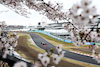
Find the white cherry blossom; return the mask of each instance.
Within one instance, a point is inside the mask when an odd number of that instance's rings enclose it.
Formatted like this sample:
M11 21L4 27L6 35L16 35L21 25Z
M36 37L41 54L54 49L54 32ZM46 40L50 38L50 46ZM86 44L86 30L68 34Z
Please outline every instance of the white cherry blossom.
M60 61L60 59L58 55L55 55L53 58L53 63L58 64Z
M50 67L54 67L56 66L52 66Z
M50 62L50 58L48 57L43 57L43 59L41 61L44 66L47 67L47 66Z
M95 55L95 50L92 50L92 57L96 56Z
M5 36L4 38L1 39L4 43L6 40Z
M11 46L15 47L19 44L18 43L17 41Z
M80 5L76 3L77 4L73 4L71 11L74 15L78 15L77 10L78 12L78 8L79 10L81 6Z
M8 53L9 55L9 51L7 49L2 56L2 58L6 58L7 56Z
M64 55L65 51L63 51L59 53L59 57L61 60L63 56L64 58Z
M98 53L98 57L97 56L95 56L92 58L98 62L96 63L100 63L100 59L99 57L98 59L99 56L100 58L100 53L99 55Z
M98 32L91 32L90 34L91 38L96 38L98 34L96 33Z
M9 45L11 44L7 43L5 44L5 48L7 48L11 46Z
M0 51L3 47L3 45L1 41L0 44Z
M47 57L48 53L46 52L42 55L45 57Z
M62 50L62 45L57 46L56 48L59 54Z
M44 55L39 53L38 55L38 59L41 60L43 59Z
M27 67L27 64L25 62L21 61L20 61L16 63L15 63L13 67Z
M96 13L96 8L88 8L84 10L83 9L82 15L86 17L86 16L95 15Z
M81 0L81 5L84 9L88 7L92 2L91 0Z

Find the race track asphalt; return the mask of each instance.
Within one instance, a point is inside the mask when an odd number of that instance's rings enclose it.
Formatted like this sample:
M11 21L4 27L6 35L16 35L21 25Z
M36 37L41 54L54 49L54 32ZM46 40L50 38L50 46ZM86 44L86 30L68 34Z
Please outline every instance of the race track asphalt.
M92 64L99 65L100 65L100 63L98 63L93 59L92 58L92 57L87 56L74 53L70 51L62 49L64 50L62 51L66 51L65 55L64 56L64 57L69 58L71 59L80 61ZM56 48L55 46L50 43L40 36L38 34L28 33L32 38L36 45L42 49L45 49L45 47L41 44L42 42L46 43L46 49L51 50L50 49L50 48L54 48L55 49L54 53L56 54L57 53ZM67 47L67 46L66 45L66 47Z

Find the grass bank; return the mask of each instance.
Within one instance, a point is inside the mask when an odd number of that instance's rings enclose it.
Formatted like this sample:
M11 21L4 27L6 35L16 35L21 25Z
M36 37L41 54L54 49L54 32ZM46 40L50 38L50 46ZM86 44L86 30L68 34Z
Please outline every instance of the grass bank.
M74 47L74 45L69 43L62 42L55 39L47 36L43 34L37 33L34 34L39 34L40 35L48 41L53 44L57 44L54 46L58 46L59 44L63 44L63 46L65 45L66 46L67 43L69 48L70 47L72 47L70 46ZM95 65L94 65L82 62L74 60L67 58L62 58L62 60L75 64L85 67L100 67ZM25 34L20 34L20 35L28 37L27 38L27 45L33 49L41 53L44 53L45 51L39 48L34 44L36 43L31 43L31 41L29 41L30 37L29 35ZM76 48L76 47L75 46L75 48ZM64 48L64 47L63 47L63 48Z

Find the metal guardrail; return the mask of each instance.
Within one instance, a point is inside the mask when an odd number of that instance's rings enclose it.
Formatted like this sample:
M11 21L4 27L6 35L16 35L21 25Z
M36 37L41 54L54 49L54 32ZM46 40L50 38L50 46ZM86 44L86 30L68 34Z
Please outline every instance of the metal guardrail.
M20 57L16 55L14 56L7 55L7 57L5 59L4 58L2 58L2 54L0 53L0 60L4 61L4 62L7 62L10 67L13 67L14 64L15 64L16 62L23 61L23 62L26 62L26 63L28 67L32 67L32 65L34 65L33 63L30 62L27 62L28 61L22 60L23 57ZM19 59L19 58L21 58ZM16 56L17 56L17 57ZM18 57L19 57L19 58Z
M8 55L7 56L4 60L4 58L2 58L2 53L0 53L0 60L4 61L2 62L7 62L10 67L13 67L15 63L21 61L26 62L27 66L27 67L31 67L36 63L34 62L40 61L32 58L25 58L21 56L15 55L12 56ZM35 61L33 62L35 63L32 63L26 60L22 60L24 59L27 59ZM50 67L54 65L51 64L48 64L48 66L46 67Z
M15 57L24 61L31 63L31 62L26 59L30 59L29 58L25 58L21 56L15 55L14 54Z

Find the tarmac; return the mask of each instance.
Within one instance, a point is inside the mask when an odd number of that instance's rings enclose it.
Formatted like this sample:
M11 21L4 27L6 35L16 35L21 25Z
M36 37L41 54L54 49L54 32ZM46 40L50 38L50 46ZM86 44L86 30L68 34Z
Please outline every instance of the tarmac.
M91 57L79 54L66 50L63 49L63 51L66 51L64 57L69 58L74 60L81 61L87 63L96 65L100 65L100 63L98 63ZM49 49L54 48L55 49L54 53L57 54L56 48L57 47L47 41L43 38L37 34L32 33L28 33L32 38L36 45L42 49L46 50L45 49L51 50ZM46 47L44 47L44 45L40 43L42 43L42 42L46 43Z

